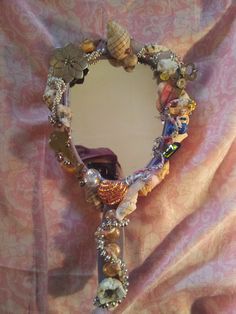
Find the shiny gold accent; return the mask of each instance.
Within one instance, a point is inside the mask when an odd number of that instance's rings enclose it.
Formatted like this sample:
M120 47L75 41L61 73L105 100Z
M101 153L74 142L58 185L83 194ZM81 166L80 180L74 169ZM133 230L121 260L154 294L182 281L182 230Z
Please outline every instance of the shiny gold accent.
M167 81L170 77L169 73L167 72L162 72L160 75L160 79L164 81Z
M122 200L127 191L128 187L127 184L123 183L124 182L116 181L105 180L101 182L98 189L98 195L104 204L112 206L113 205L119 204Z
M115 264L107 263L103 265L103 272L105 276L110 277L114 277L118 274L120 270L120 266L117 264Z
M108 243L105 247L105 248L109 255L113 255L111 256L116 257L121 253L119 252L121 251L119 245L115 243Z
M105 239L110 241L114 241L118 239L119 239L120 235L120 230L117 228L113 228L104 232Z

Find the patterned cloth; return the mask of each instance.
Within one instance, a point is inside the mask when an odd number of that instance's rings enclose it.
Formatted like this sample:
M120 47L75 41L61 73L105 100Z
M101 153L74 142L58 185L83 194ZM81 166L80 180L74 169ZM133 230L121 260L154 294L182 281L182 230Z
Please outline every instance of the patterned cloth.
M131 281L127 300L113 313L170 314L231 314L236 313L236 191L236 144L235 140L236 128L236 6L235 1L184 0L179 1L151 0L1 0L1 103L0 110L1 146L0 165L1 172L0 225L0 314L48 313L53 314L93 313L92 301L97 287L96 252L93 234L100 219L99 213L85 203L83 194L74 177L61 169L48 145L48 138L51 130L47 120L48 110L41 99L46 83L49 60L54 48L89 37L98 38L105 35L107 21L113 18L129 30L135 39L145 43L156 42L167 46L183 56L186 62L195 62L200 71L197 81L189 85L188 91L199 104L189 124L189 136L183 144L182 148L171 160L169 176L146 198L140 199L138 208L131 216L131 222L127 229L126 259L130 272Z

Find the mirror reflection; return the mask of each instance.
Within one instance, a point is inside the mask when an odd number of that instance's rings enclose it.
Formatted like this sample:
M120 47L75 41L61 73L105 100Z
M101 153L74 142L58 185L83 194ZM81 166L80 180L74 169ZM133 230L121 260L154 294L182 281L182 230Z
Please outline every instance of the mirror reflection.
M83 84L73 86L70 91L70 100L73 117L72 122L72 134L75 145L80 145L80 155L96 157L102 158L102 156L108 157L114 160L117 158L121 168L122 175L128 175L143 167L149 162L152 157L152 148L154 139L162 134L163 126L159 118L159 113L156 108L157 92L157 86L156 82L153 78L153 73L149 67L141 64L137 65L132 73L128 73L122 68L112 66L107 60L102 60L90 67L90 71Z

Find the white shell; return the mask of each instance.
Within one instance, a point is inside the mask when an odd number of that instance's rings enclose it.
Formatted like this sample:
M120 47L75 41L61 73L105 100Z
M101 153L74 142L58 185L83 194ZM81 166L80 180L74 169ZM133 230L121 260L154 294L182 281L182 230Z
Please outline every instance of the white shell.
M178 67L178 63L176 61L169 59L161 59L158 63L157 67L157 71L162 72L166 72L170 75L174 74Z
M61 104L59 104L57 110L58 117L60 122L64 125L69 128L71 124L72 115L71 110L70 108Z
M44 102L49 106L47 107L51 107L53 104L56 94L56 89L51 87L47 85L44 93L43 98Z
M110 278L106 278L100 282L97 292L97 296L99 300L100 304L110 303L111 302L120 300L126 296L126 292L124 289L122 284L118 279L112 278L108 277ZM113 291L112 295L110 292ZM107 292L109 290L109 295Z
M145 182L141 180L138 180L130 186L122 202L121 202L116 210L116 218L121 221L122 220L128 215L132 213L136 208L137 199L138 195L138 191L144 186Z
M122 220L127 216L132 213L132 212L136 210L136 206L138 195L138 193L136 193L136 195L130 200L126 200L117 208L116 213L116 218L121 221Z

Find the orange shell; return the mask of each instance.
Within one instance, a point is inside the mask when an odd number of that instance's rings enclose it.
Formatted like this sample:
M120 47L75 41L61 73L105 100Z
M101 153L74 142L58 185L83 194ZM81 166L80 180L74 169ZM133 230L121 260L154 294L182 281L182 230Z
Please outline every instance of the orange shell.
M128 188L127 184L123 183L124 182L116 181L105 180L101 182L98 189L98 195L104 204L111 205L115 205L121 202L124 197L124 196L126 193Z

